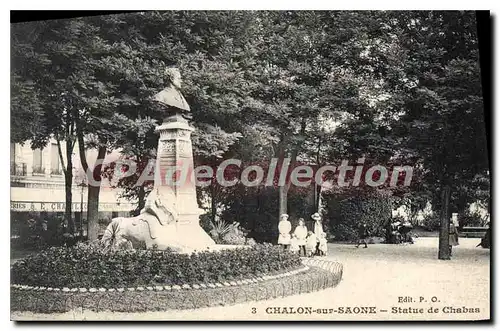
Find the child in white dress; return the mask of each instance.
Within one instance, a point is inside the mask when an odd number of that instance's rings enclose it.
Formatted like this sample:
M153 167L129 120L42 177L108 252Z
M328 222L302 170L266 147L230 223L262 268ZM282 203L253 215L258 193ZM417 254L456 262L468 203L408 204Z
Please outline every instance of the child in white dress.
M299 249L298 240L297 236L293 235L292 236L290 243L290 251L294 253L299 253Z
M326 233L323 232L320 237L319 242L319 248L320 254L321 256L325 256L327 255L327 251L328 249L327 244Z
M309 257L313 256L313 255L315 252L317 244L317 239L315 235L312 231L309 231L306 240L306 248L307 256Z

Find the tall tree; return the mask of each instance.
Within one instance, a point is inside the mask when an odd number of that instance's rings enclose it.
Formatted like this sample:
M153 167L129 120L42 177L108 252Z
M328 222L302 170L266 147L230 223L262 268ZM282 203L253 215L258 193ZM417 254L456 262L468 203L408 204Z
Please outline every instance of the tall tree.
M72 192L73 172L72 155L75 142L75 117L78 111L73 95L69 93L75 84L74 75L82 64L74 59L77 50L82 41L77 38L79 27L75 21L62 20L60 21L45 21L16 24L12 26L13 58L12 74L13 90L14 96L12 106L13 140L23 143L27 139L31 140L32 148L44 148L51 137L56 138L58 150L59 159L63 169L65 181L65 217L70 233L74 233L74 223L72 217ZM61 147L61 141L65 141L65 154ZM32 105L25 105L28 101Z
M435 192L432 200L434 208L439 211L441 222L438 258L449 259L448 232L450 213L450 198L461 186L473 183L475 176L488 174L488 161L486 147L484 118L479 69L475 17L474 12L410 12L394 14L394 29L402 54L399 73L391 83L396 83L397 89L400 93L392 96L393 107L403 106L404 113L397 117L399 123L394 123L394 135L400 138L400 147L410 151L415 164L422 166L425 172L422 178L427 184L427 188Z

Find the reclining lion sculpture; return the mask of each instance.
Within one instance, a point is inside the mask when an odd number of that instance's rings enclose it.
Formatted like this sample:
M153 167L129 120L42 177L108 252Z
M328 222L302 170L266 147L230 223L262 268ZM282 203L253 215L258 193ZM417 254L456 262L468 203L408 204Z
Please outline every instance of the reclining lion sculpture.
M110 245L123 247L125 242L134 249L140 248L164 250L168 248L181 252L189 249L179 239L177 232L177 227L176 222L178 213L173 205L167 206L164 205L158 191L154 189L148 197L145 207L137 217L118 217L113 219L106 229L101 241L108 243Z

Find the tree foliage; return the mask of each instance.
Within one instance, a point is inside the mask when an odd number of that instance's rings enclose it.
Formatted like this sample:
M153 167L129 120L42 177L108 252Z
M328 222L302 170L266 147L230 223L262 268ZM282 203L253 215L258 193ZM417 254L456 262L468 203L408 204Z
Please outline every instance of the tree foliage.
M12 84L13 140L22 141L29 137L42 144L52 134L71 139L76 135L84 148L98 148L102 153L119 148L123 156L139 163L138 173L116 183L128 198L137 199L140 210L152 182L134 186L149 159L155 156L157 139L153 128L163 119L162 111L150 98L167 84L163 72L166 66L178 66L183 78L182 91L191 107L195 164L217 165L222 159L238 158L245 164L263 164L272 157L292 159L292 163L339 164L342 159L356 160L363 157L371 164L414 166L414 180L409 188L338 188L323 194L328 201L350 201L360 195L381 194L394 197L393 202L407 205L413 214L430 203L445 223L451 211L465 212L470 205L477 202L489 209L489 175L474 12L451 12L250 11L151 11L19 25L13 32L14 43ZM213 180L213 185L198 189L198 196L214 220L219 217L270 232L280 213L287 212L307 218L320 204L321 189L313 184L305 190L270 187L220 187ZM112 178L116 169L111 165L105 170ZM95 201L99 190L89 193L89 200ZM76 132L60 130L72 126ZM384 201L379 208L386 210Z

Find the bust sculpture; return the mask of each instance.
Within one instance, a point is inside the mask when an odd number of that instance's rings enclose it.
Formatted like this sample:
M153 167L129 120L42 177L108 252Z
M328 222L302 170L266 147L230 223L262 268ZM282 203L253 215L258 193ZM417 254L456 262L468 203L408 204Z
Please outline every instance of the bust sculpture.
M167 86L161 91L154 96L154 100L158 101L163 106L170 110L174 109L181 112L190 112L190 108L187 102L184 97L180 91L182 82L180 72L177 68L167 68L165 71Z

